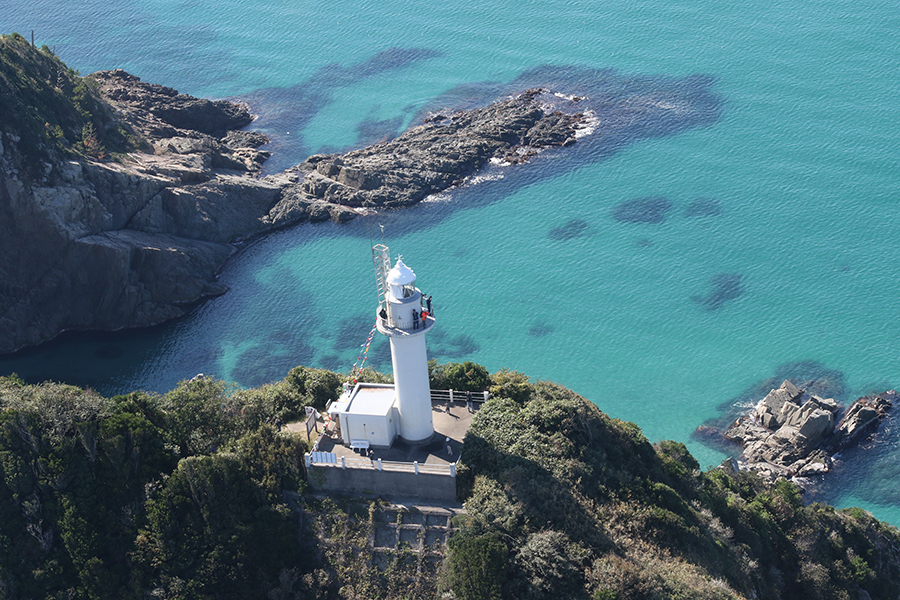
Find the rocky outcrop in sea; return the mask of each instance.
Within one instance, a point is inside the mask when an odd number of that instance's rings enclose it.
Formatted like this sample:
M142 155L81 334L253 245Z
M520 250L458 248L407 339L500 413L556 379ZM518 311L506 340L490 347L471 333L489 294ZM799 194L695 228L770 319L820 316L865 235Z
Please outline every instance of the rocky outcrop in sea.
M736 420L724 433L725 438L741 445L743 450L738 460L740 468L758 473L771 482L780 478L803 477L829 472L834 454L855 444L876 429L880 421L900 396L895 390L858 398L845 410L832 399L808 394L786 379L779 388L771 390L749 413Z

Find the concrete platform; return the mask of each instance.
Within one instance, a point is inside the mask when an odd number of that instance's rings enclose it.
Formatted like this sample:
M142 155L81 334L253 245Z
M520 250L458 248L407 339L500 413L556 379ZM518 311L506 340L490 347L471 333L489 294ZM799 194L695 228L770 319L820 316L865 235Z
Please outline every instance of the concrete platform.
M333 452L339 458L370 458L374 460L414 463L433 465L448 465L459 460L463 440L474 414L467 411L465 402L443 402L432 404L432 417L435 431L435 435L431 442L423 445L409 445L397 439L390 449L368 449L368 455L362 454L344 445L339 435L330 433L333 425L329 425L328 431L320 436L318 442L318 450L322 452ZM446 447L446 438L450 438L452 453L448 454ZM481 403L475 402L476 412Z

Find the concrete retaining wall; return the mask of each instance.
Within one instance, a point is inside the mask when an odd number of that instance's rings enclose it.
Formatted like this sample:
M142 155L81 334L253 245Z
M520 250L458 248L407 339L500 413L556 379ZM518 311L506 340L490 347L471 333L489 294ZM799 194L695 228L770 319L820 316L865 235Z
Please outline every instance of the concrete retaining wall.
M313 490L335 492L347 494L369 494L390 497L405 497L425 499L446 502L456 502L456 478L446 474L418 473L346 468L313 465L308 468L308 481Z

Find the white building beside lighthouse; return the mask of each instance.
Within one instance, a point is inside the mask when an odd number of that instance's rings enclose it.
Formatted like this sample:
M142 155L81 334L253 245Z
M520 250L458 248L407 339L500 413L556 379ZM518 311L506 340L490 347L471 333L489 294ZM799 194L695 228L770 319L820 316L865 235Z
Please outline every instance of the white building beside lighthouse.
M376 309L376 326L378 331L388 337L390 343L394 381L393 385L357 383L347 400L333 404L329 410L333 417L338 419L344 443L359 448L378 447L389 447L398 436L406 443L417 445L430 442L434 435L428 365L425 337L435 323L433 315L428 314L421 291L416 287L416 274L399 258L392 267L388 246L380 244L373 247L373 256L378 294L378 305Z

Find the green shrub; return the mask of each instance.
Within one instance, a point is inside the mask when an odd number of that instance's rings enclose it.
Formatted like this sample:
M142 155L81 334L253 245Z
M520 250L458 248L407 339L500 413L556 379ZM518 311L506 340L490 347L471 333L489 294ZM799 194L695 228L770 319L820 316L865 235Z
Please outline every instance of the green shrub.
M448 389L464 391L482 392L489 389L491 383L489 374L486 368L470 361L459 363L438 364L434 361L429 361L429 374L431 389Z
M379 372L370 367L365 367L359 371L356 378L359 382L389 384L395 383L394 382L392 375Z
M216 451L218 447L232 438L237 422L225 413L224 408L229 405L228 385L223 381L208 377L198 377L190 380L180 382L176 388L163 396L161 400L161 405L166 414L167 428L173 443L177 445L182 457L200 454L210 454Z
M521 597L534 599L555 597L576 598L585 596L582 560L587 554L560 531L546 530L533 533L527 537L523 545L518 549L515 560L516 566L525 577L514 583L519 588Z
M292 369L288 374L286 378L287 383L298 393L306 397L309 405L323 411L329 401L335 401L339 396L343 381L343 376L329 370L299 366Z
M526 403L533 395L533 388L527 376L521 373L504 369L490 375L491 383L489 390L491 397L507 398L521 404Z
M268 503L265 492L254 480L248 460L234 455L218 454L211 456L198 456L182 459L173 473L153 491L146 504L148 526L139 533L134 556L145 588L162 590L167 596L179 596L171 585L181 581L187 597L242 598L258 597L283 569L300 561L291 512L285 507Z
M466 536L454 537L451 541L442 576L441 587L447 590L452 590L457 600L500 600L503 586L507 579L508 559L508 549L496 534L478 536Z

